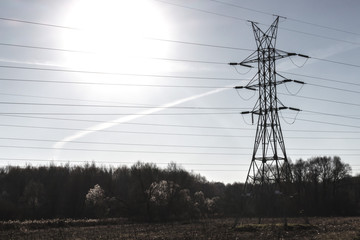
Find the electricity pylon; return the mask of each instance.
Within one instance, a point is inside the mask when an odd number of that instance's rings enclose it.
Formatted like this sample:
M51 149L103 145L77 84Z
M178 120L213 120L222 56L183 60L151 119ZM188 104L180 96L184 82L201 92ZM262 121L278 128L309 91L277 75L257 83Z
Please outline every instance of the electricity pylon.
M249 90L258 91L258 99L252 111L241 112L244 114L251 114L254 123L254 115L258 116L256 133L251 162L245 185L245 191L249 185L261 186L266 185L274 185L280 188L280 183L285 182L291 179L291 172L282 132L278 113L282 110L288 109L296 111L300 111L299 109L286 107L278 98L277 93L277 86L289 82L304 84L304 82L295 80L287 79L276 72L276 60L295 55L308 58L306 55L291 53L275 49L279 18L279 16L265 32L260 29L255 22L251 22L257 46L257 50L240 63L228 63L231 65L238 65L250 68L252 63L257 63L258 72L246 86L236 86L235 89L240 89L244 88ZM283 80L276 81L278 76Z

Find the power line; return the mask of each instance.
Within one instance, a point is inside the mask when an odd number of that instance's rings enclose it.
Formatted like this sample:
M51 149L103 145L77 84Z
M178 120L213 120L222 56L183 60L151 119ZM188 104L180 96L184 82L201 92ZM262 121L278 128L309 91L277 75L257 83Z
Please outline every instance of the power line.
M178 4L166 2L167 1L157 0L153 0L156 1L161 2L167 4L179 7L196 11L214 15L231 19L234 19L239 21L248 22L248 20L246 19L228 15L205 10L197 8L185 6L185 5ZM360 45L360 43L336 38L329 37L317 34L311 33L306 32L292 29L288 28L281 27L280 29L287 30L285 31L293 32L310 36L313 36L319 38L331 40L335 41L342 42L355 45ZM260 25L269 26L268 24L260 23L259 22Z
M190 115L236 115L240 113L236 112L191 112L187 113L183 112L173 113L150 113L152 114L144 113L92 113L82 113L58 112L0 112L0 115L4 114L5 115L18 115L16 114L23 115L61 115L82 116L114 116L112 115L123 116L133 115L140 116L164 116L162 115L169 116Z
M318 84L310 83L306 83L309 85L317 87L326 88L328 89L340 91L347 92L355 93L360 94L360 91L351 90L347 89L334 87L326 86Z
M213 110L245 110L240 108L220 107L175 107L177 106L171 107L151 106L115 105L102 105L68 104L39 103L21 102L1 102L0 100L0 104L7 105L21 105L40 106L63 107L84 107L107 108L131 108L136 109L140 108L141 109L161 108L166 109L170 108L171 109L184 109ZM74 114L70 113L49 113L3 113L6 114L25 114L48 115L124 115L124 113L78 113ZM335 114L330 114L321 112L313 111L308 111L304 110L304 112L307 112L322 115L341 117L346 118L359 120L360 118L351 116L347 116ZM221 113L172 113L154 114L157 115L183 115L190 114L188 115L203 114L231 114L227 112L223 112ZM131 115L139 115L137 112ZM232 113L235 114L237 113ZM139 114L142 115L144 114Z
M316 123L331 125L336 126L340 126L354 128L360 128L360 125L351 125L345 124L335 123L323 121L310 120L306 119L297 118L296 120L309 122Z
M20 102L1 102L0 100L0 105L19 105L40 106L63 107L83 107L106 108L116 108L149 109L155 108L162 109L186 109L209 110L247 110L243 108L233 107L192 107L188 106L180 107L175 106L169 107L164 107L152 105L152 106L125 105L104 105L76 104L42 103ZM334 114L330 114L312 111L308 111L304 110L304 112L315 113L313 114L329 115L345 117L345 118L360 119L355 117ZM36 114L52 114L56 115L61 113L33 113ZM92 115L93 113L89 114L85 113L80 115ZM105 116L110 114L104 113ZM112 114L116 115L119 113L113 113ZM182 113L174 113L177 114L184 114ZM97 115L99 114L101 115L102 113L95 114ZM209 112L204 114L210 114ZM165 126L162 123L161 126ZM228 129L227 127L222 129ZM9 115L5 113L4 115ZM18 114L23 114L22 112ZM27 114L32 114L31 112ZM68 115L68 113L63 114ZM193 114L192 112L188 114ZM13 114L15 113L10 113ZM229 128L232 129L234 128Z
M8 96L33 98L46 99L58 100L71 101L90 102L102 103L121 104L128 104L136 106L146 106L147 104L128 103L123 103L111 101L92 100L88 99L70 98L55 97L43 96L36 95L22 94L17 94L0 92L0 95Z
M360 86L360 84L358 83L354 83L342 81L334 79L321 77L316 76L312 76L303 74L294 73L283 71L277 71L279 72L292 75L303 77L305 77L309 78L322 80L331 82L335 82L345 84L357 86Z
M12 145L0 145L0 148L9 148L24 149L55 150L76 151L97 152L107 152L126 153L130 153L151 154L178 154L183 155L181 154L188 155L213 155L234 156L246 156L249 154L247 153L229 153L207 152L184 152L162 151L148 151L130 150L126 150L104 149L100 149L78 148L60 148L44 147L34 146ZM338 155L347 156L360 156L360 152L359 154L349 154L345 153L347 154L340 154ZM313 153L308 154L304 153L300 154L291 154L295 156L312 155ZM330 154L321 154L324 155L332 155Z
M0 95L12 96L21 97L27 97L45 99L53 99L57 100L76 101L93 102L108 103L113 103L120 104L118 103L120 102L102 101L88 100L73 98L61 98L57 97L41 96L34 95L18 94L0 93ZM353 103L340 101L331 100L327 99L310 97L306 96L302 96L296 95L296 96L288 94L283 93L279 93L279 94L300 98L309 99L319 101L334 103L352 106L360 106L360 104ZM125 104L130 104L136 106L147 106L144 104L140 104L136 103L136 104L131 103L127 103ZM300 74L296 74L294 75L298 75ZM121 104L123 104L123 103L119 103ZM309 77L311 76L306 76Z
M92 132L102 132L117 133L136 134L157 135L164 135L177 136L206 137L216 137L237 138L248 138L253 136L240 135L236 135L214 134L204 134L186 133L182 133L160 132L158 131L154 132L136 131L114 130L108 130L104 129L100 130L94 130L78 128L60 127L55 127L33 126L26 125L6 124L0 124L0 126L5 127L13 127L26 128L43 129L62 130L60 131L67 130L73 131Z
M73 27L54 24L43 23L39 22L17 19L1 17L0 16L0 20L7 21L22 23L40 26L57 28L62 29L73 30L82 31L80 30L82 29ZM160 0L153 0L156 1L161 2L166 4L175 6L205 13L214 15L246 22L249 21L246 19L227 15L196 8L168 2ZM282 29L307 35L309 35L321 38L327 39L344 42L348 42L347 43L359 45L360 43L343 40L335 38L332 38L316 34L308 33L285 28L282 28ZM289 19L300 22L310 24L306 22L301 20L297 20L292 18L287 18ZM349 33L359 35L358 33L354 33L338 29L336 30L338 30ZM313 25L322 26L321 25L311 23L309 23ZM150 39L159 40L156 38L148 38ZM260 24L268 26L265 24L261 23ZM258 11L258 12L265 13L265 12ZM332 29L335 30L335 28ZM325 27L328 28L330 27ZM163 40L165 39L160 39Z
M252 49L235 47L229 46L220 45L204 43L194 42L175 40L149 37L145 37L145 39L156 41L160 41L165 42L180 44L197 46L224 49L230 50L247 51L253 51ZM97 52L68 49L49 47L45 47L29 45L20 44L6 43L2 42L0 45L10 47L16 47L33 49L44 50L58 51L63 52L80 53L93 54L97 54ZM155 58L147 57L153 59L166 60L183 61L187 61L194 62L191 60L174 59L164 58ZM213 62L206 62L204 63L219 64L225 64L227 63ZM200 61L193 61L196 62L202 62Z
M202 43L174 40L165 39L157 38L151 38L149 37L145 39L167 42L182 44L193 45L198 46L218 48L234 50L249 51L253 51L252 49L233 47L218 45ZM1 46L18 47L36 49L57 51L79 53L95 53L88 51L83 51L57 48L34 46L18 44L4 43L0 43ZM0 18L0 20L3 20L19 22L38 25L52 27L62 28L76 30L82 30L75 28L58 25L49 24L36 22L21 20L6 18ZM154 0L160 2L194 10L217 15L224 17L230 17L239 20L248 22L248 20L236 17L234 17L222 14L218 14L213 12L202 10L197 8L187 7L182 5L171 3L166 2L161 0ZM197 60L178 59L164 58L151 58L153 59L173 61L177 61L197 63L218 64L226 64L222 62L217 62ZM290 29L286 28L282 28L282 29L295 32L327 39L346 42L359 45L360 43L353 42L334 38L327 37L316 34L308 33L300 31ZM354 67L360 68L360 65L348 63L332 60L322 59L324 58L310 57L312 58L321 61L344 65ZM224 2L217 1L216 2L222 3ZM261 25L266 25L265 23ZM214 1L216 0L209 0Z
M184 148L202 148L209 149L207 148L222 149L251 149L249 148L245 148L237 146L236 147L222 146L214 146L192 145L182 145L160 144L147 144L137 143L115 142L103 142L81 141L77 141L76 142L75 140L68 143L72 143L89 144L106 145L129 146L133 146L152 147L163 147ZM60 142L65 143L68 141L61 141L53 139L44 139L24 138L4 137L0 137L1 140L23 141L47 142L60 143Z
M20 44L8 43L0 42L0 46L12 47L21 48L35 49L40 50L46 50L55 51L66 52L77 53L81 53L92 54L96 52L86 51L76 50L66 49L50 47L45 47L29 45Z
M343 29L331 27L315 23L305 21L293 18L288 17L284 17L288 20L295 21L293 22L298 22L304 24L313 26L330 30L338 31L338 32L351 34L360 36L360 34L358 33L353 32L344 30ZM221 4L246 10L263 14L271 16L274 16L275 14L267 12L254 9L246 7L241 6L237 4L230 3L217 0L207 0L209 1L216 2Z
M222 14L214 12L201 9L193 7L191 7L179 4L167 2L168 1L157 0L153 0L155 1L170 5L176 6L179 7L196 11L201 12L218 16L229 18L241 21L247 22L247 19L242 18L233 16L225 15L227 14Z
M13 47L32 49L43 50L55 51L66 52L74 53L93 54L102 54L103 52L100 53L89 51L74 50L68 49L59 48L45 47L29 45L6 43L0 42L0 46ZM197 63L213 64L220 65L225 65L228 64L224 62L206 61L202 60L180 59L169 58L151 57L146 57L145 59L161 60L168 61L184 62ZM208 44L204 44L187 42L178 41L172 40L174 41L162 39L164 40L161 41L166 41L170 42L188 44L200 46L214 47L221 48L236 50L248 50L246 49L236 48L232 47L220 46ZM160 41L160 38L156 40Z
M319 115L332 116L344 118L358 120L360 120L360 117L347 116L338 114L327 113L315 111L303 110L305 112L313 113Z
M109 113L78 113L60 112L62 113L56 112L0 112L0 115L54 115L63 115L82 116L105 115L103 116L110 115L116 115L120 116L127 115L141 115L139 116L148 115L152 115L159 116L157 115L163 116L161 115L169 116L176 115L174 116L183 115L230 115L228 114L236 115L240 113L238 112L193 112L185 113L181 112L173 113L154 113L150 114L146 113L113 113L115 112ZM349 116L340 115L336 114L332 114L314 111L310 111L304 110L302 111L321 115L332 116L345 118L352 119L360 120L360 118L359 117Z
M305 31L293 30L295 29L285 28L283 27L280 29L285 30L291 32L293 32L305 35L312 36L319 38L341 42L350 44L355 45L360 45L360 43L359 42L355 42L341 39L330 37L325 36L317 34L304 32ZM267 24L263 24L261 25L265 25Z
M40 83L47 83L64 84L68 84L91 85L98 85L119 86L123 86L146 87L155 87L178 88L186 88L207 89L233 89L233 87L221 86L210 86L188 85L177 85L155 84L143 84L115 83L93 82L87 82L71 81L49 80L30 79L8 78L0 78L0 81L22 82L33 83L31 82ZM320 85L321 84L306 83L309 85L336 90L341 91L357 93L360 93L359 91L357 91L341 88L337 88L328 86ZM250 79L248 79L236 79L246 81ZM158 78L161 75L157 75ZM177 76L172 76L175 77ZM191 78L193 77L188 77Z
M7 148L28 149L36 149L49 150L53 150L78 151L99 152L109 152L126 153L130 153L161 154L178 154L193 155L191 154L198 155L246 155L248 154L235 153L231 153L203 152L183 152L163 151L149 151L129 150L125 150L105 149L100 149L80 148L60 148L44 147L32 146L12 145L0 145L0 148Z
M65 52L76 53L97 54L96 52L76 50L58 48L46 47L27 45L7 43L0 43L0 46L15 47L32 49L45 50ZM216 45L202 43L188 42L184 41L170 40L155 38L149 38L150 40L154 40L168 42L183 44L193 45L200 46L218 48L236 50L248 51L252 51L251 49L231 47ZM228 63L211 61L200 60L182 59L169 58L147 57L145 58L148 59L168 61L185 62L196 63L209 64L224 65ZM319 61L323 61L331 63L343 65L353 67L360 67L360 65L348 63L332 60L322 58L312 57L311 58Z
M147 126L168 127L175 127L188 128L209 129L225 129L227 130L232 129L243 130L249 130L248 128L244 128L224 127L209 126L191 125L171 124L167 124L163 123L159 124L153 123L146 123L128 122L124 122L120 124L123 125L136 125ZM104 121L95 120L83 119L75 119L63 118L43 117L28 116L8 115L2 115L8 117L24 118L37 119L51 120L68 121L78 122L99 123L104 123ZM117 123L119 122L113 121L107 121L107 123ZM80 129L69 129L72 130L82 130ZM353 131L350 132L353 133Z
M203 77L187 76L163 75L142 74L128 73L102 72L87 71L83 70L69 69L38 68L29 67L9 66L0 65L0 68L12 68L28 70L50 71L65 72L83 73L94 74L102 74L121 75L141 77L173 78L189 79L208 80L229 81L250 80L248 79L224 78ZM221 86L209 86L187 85L177 85L155 84L139 84L115 83L93 82L64 81L56 80L46 80L32 79L4 78L0 78L0 81L13 81L28 82L51 83L71 84L92 85L115 85L122 86L161 87L186 88L190 88L217 89L226 88L230 89L233 87ZM360 91L358 91L341 88L332 87L319 84L307 83L309 85L340 91L356 93L360 93ZM323 78L306 75L301 75L304 77L314 78L324 80L335 82L338 82L346 84L351 84L346 82ZM299 74L292 74L297 75L302 76ZM353 84L356 85L360 85L360 84Z
M121 125L137 125L146 126L169 127L175 127L188 128L209 129L213 129L236 130L247 130L251 131L253 130L248 128L230 127L226 127L208 126L192 125L170 124L160 123L162 124L150 123L127 122L123 122L125 123L121 123ZM95 123L104 123L104 121L79 119L58 118L46 117L25 116L11 115L4 115L2 116L11 117L29 118L36 119L54 120L65 121L84 122ZM360 133L360 131L350 131L328 130L307 130L304 129L300 130L285 130L285 132L305 132L316 133L314 132L323 133ZM109 121L106 123L118 123L115 121ZM82 129L72 129L72 128L68 130L84 130ZM7 126L9 125L5 125L3 126Z
M44 99L64 100L67 101L74 101L93 102L106 103L125 104L123 103L109 101L89 100L80 99L76 98L63 98L55 97L43 96L33 95L21 94L1 93L0 91L0 95L10 96L23 97L37 98ZM309 99L319 101L334 103L346 105L356 106L360 106L360 104L353 103L340 101L331 100L327 99L310 97L306 96L302 96L296 95L296 96L289 94L284 93L280 93L278 94L300 98ZM150 106L148 105L136 103L124 103L126 104L130 104L136 106ZM298 75L300 74L296 74L294 75ZM306 76L309 77L311 76Z
M163 107L156 105L147 106L127 105L104 105L82 104L74 104L52 103L45 103L23 102L8 102L0 101L0 105L22 105L37 106L41 106L62 107L84 107L105 108L124 108L145 109L150 109L154 108L163 109L189 109L210 110L244 110L244 108L232 107L194 107L182 106L184 107L179 106Z
M236 138L253 138L253 136L247 135L236 135L214 134L205 134L185 133L181 133L161 132L157 131L155 132L135 131L113 130L108 130L104 129L100 130L94 130L78 128L60 127L55 127L35 126L27 125L7 124L0 124L0 127L16 127L20 128L39 129L59 130L62 131L67 130L71 131L92 132L98 132L117 133L134 134L157 135L179 136L202 137L213 137ZM293 139L311 139L334 140L359 140L360 137L317 137L313 136L303 137L293 137L289 136L286 138ZM300 119L307 122L311 120L306 120Z
M23 23L28 24L42 26L56 28L66 29L71 30L80 30L82 29L72 27L59 25L53 24L43 23L31 21L24 20L11 18L0 17L0 20L7 21L15 22L19 23Z
M218 86L210 86L188 85L177 85L155 84L150 84L118 83L94 82L74 81L49 80L31 79L9 78L0 78L0 81L20 82L35 83L46 83L65 84L69 84L90 85L97 85L114 86L118 86L149 87L155 87L176 88L186 88L207 89L219 89L223 88L224 89L229 88L227 89L231 89L234 87ZM235 79L238 80L249 80L247 79ZM141 75L145 77L147 76L145 75ZM157 75L158 78L161 75Z
M305 96L297 96L289 94L279 93L278 94L289 96L300 98L313 100L327 102L340 104L344 105L348 105L360 107L360 104L353 103L340 101L325 99L321 98L317 98Z
M323 58L311 57L313 59L317 59L315 60L322 61L332 63L339 64L341 65L353 67L360 68L360 65L357 64L347 63L342 62L338 61L325 59Z
M147 74L125 73L116 72L96 71L81 70L71 69L64 69L48 68L28 67L14 66L4 65L0 65L0 68L17 69L29 70L44 71L62 72L75 73L97 74L106 75L120 75L125 76L146 77L168 78L190 79L207 80L211 80L232 81L239 81L239 79L235 78L225 78L205 77L183 76L165 75Z
M238 149L247 150L253 148L234 146L235 147L223 146L216 146L194 145L184 145L162 144L151 144L137 143L115 142L104 142L82 141L74 141L76 140L68 142L71 143L89 144L104 145L130 146L153 147L162 147L185 148L203 148L208 149L206 148L223 149ZM44 139L26 138L4 137L0 137L0 140L22 141L45 142L53 142L57 143L61 142L65 143L69 141L64 141L52 139ZM287 148L290 150L294 150L321 151L359 151L359 148Z
M61 159L57 160L45 159L23 158L9 158L1 157L0 160L6 160L25 161L32 161L37 162L35 161L44 162L74 162L87 163L92 162L94 161L78 160L71 160ZM208 166L247 166L248 164L228 163L223 163L219 164L215 163L197 163L191 162L193 163L179 162L175 162L178 164L185 165ZM120 164L136 164L136 162L115 161L107 161L105 162L100 162L101 164L105 163L110 164L115 164L113 163ZM167 165L171 163L172 162L157 162L153 164L162 165Z
M147 37L146 39L158 41L174 43L181 44L192 45L197 46L208 47L224 49L232 50L247 51L253 51L252 49L235 47L221 45L217 45L204 43L193 42L176 40L165 39L157 38L153 38Z

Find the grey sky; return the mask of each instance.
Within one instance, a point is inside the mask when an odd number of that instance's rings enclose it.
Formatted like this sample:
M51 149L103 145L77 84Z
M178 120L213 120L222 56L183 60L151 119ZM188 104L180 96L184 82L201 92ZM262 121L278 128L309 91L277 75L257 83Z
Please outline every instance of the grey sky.
M297 92L298 86L290 84L279 87L279 97L285 105L303 109L294 124L290 125L282 121L288 156L293 160L321 155L339 155L343 161L352 165L354 175L360 173L359 152L360 131L359 118L359 60L360 32L358 26L360 5L359 1L295 1L169 0L43 1L5 0L0 2L0 52L0 81L2 85L0 92L0 127L1 165L14 164L48 164L53 158L55 164L89 162L94 161L98 164L117 166L122 163L130 164L138 161L153 162L164 168L169 161L180 163L184 168L204 175L208 180L225 182L244 181L250 163L255 127L248 116L243 117L236 113L253 107L256 96L247 101L240 97L252 97L251 93L229 89L181 103L160 111L150 110L183 99L189 99L225 86L245 84L257 71L240 68L235 69L225 63L244 60L252 51L223 48L228 47L255 50L255 42L250 24L244 20L257 21L264 30L274 21L273 13L284 16L279 25L277 47L282 50L305 54L312 57L305 64L304 59L295 57L278 61L277 70L286 77L308 82L295 97L290 94ZM64 145L62 151L53 147L57 142L100 124L146 112L153 113L100 131L95 131ZM48 26L5 20L6 18L55 25ZM291 123L295 114L284 111L285 120ZM63 26L82 29L68 29L55 26ZM329 62L328 61L353 64L357 66ZM56 105L31 105L31 103ZM90 144L97 141L103 144ZM29 113L47 113L42 115Z

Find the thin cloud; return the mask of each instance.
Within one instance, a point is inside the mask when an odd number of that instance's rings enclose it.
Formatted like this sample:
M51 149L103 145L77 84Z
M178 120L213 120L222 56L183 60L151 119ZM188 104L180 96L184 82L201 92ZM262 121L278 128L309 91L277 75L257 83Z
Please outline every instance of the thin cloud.
M67 143L83 137L94 132L99 131L110 128L122 123L129 122L136 119L158 112L162 111L168 108L187 102L201 98L207 96L221 92L229 89L227 85L226 87L220 88L203 93L195 95L185 98L174 101L154 108L139 112L135 115L131 115L107 122L101 123L88 128L66 137L61 140L53 145L53 149L61 149Z

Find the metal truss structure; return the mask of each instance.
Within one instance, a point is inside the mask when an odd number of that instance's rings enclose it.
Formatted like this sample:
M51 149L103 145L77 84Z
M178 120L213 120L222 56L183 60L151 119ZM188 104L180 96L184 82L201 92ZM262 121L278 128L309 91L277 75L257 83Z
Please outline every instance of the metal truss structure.
M278 98L277 93L277 86L289 82L304 84L304 82L285 78L276 72L276 60L292 56L309 57L304 55L282 51L275 48L277 36L279 17L277 17L270 27L265 32L260 29L255 22L251 22L257 46L257 50L240 63L228 63L231 65L239 65L245 67L254 67L250 64L257 63L258 72L246 86L236 86L235 89L245 89L257 91L259 95L256 103L252 111L241 112L244 114L251 114L254 123L254 115L258 116L256 133L255 138L251 162L245 185L245 189L251 185L258 186L275 184L279 186L281 182L285 182L291 179L291 172L280 123L279 115L279 111L287 109L296 111L300 111L299 109L286 107ZM278 76L282 80L277 80Z

